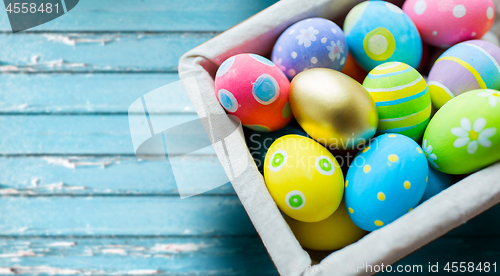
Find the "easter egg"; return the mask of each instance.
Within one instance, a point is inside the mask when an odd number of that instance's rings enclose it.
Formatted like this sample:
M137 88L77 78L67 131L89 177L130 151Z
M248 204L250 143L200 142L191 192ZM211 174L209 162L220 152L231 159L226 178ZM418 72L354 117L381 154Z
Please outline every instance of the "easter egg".
M428 174L428 167L425 156L420 146L413 140L403 135L397 134L385 134L375 138L370 144L356 156L347 173L345 187L345 202L351 218L356 225L364 230L371 231L378 229L392 222L413 209L420 201L426 188L426 181Z
M383 1L366 1L357 5L350 11L345 20L344 29L349 50L355 59L365 70L370 71L378 65L391 61L398 61L406 63L415 68L417 68L421 60L422 52L422 42L416 26L406 14L398 7L393 4Z
M287 135L278 139L272 144L267 153L264 164L264 175L266 185L272 197L281 211L292 218L304 222L316 222L327 218L337 209L341 202L343 195L343 175L339 166L332 154L321 145L309 138L297 135Z
M363 84L374 100L378 111L379 119L377 133L399 133L407 136L417 141L420 140L428 123L431 112L431 99L428 91L426 82L417 70L406 64L398 62L389 62L378 66L371 71L366 78Z
M432 0L407 0L403 6L403 9L416 25L423 41L431 45L439 47L447 47L463 41L482 37L491 27L494 22L495 12L495 8L492 0L456 0L452 1Z
M442 173L430 167L429 172L427 184L425 191L420 202L422 203L446 189L454 183L452 175Z
M331 69L317 68L301 72L292 80L290 88L290 103L294 116L302 128L315 140L331 149L353 149L358 145L363 144L376 133L378 117L374 102L364 87L356 81L344 74Z
M274 63L267 59L258 55L252 54L240 54L229 58L221 64L217 71L215 79L215 91L217 99L226 112L237 117L241 120L242 125L257 131L274 131L280 129L289 123L292 118L290 106L288 101L289 81L283 73Z
M348 50L344 33L338 25L329 20L321 18L308 18L300 21L294 24L284 31L278 39L274 46L272 53L272 61L291 79L297 74L306 69L317 68L328 68L337 70L341 70L346 62Z
M478 89L500 89L500 48L489 42L480 40L473 40L460 43L452 47L443 53L435 62L429 74L428 83L433 105L438 109L455 96L468 91Z
M302 130L298 128L293 126L288 125L283 128L279 130L271 132L254 132L248 135L246 142L250 152L256 164L260 171L263 171L263 167L266 154L272 143L277 139L283 136L291 134L301 135L302 136L307 137L307 134Z
M462 94L451 100L438 111L431 120L424 134L423 147L430 166L442 172L450 174L464 174L471 173L497 161L500 160L500 92L496 90L484 89L479 89Z
M289 226L296 238L303 247L314 250L336 250L344 247L357 241L368 233L361 229L354 224L350 218L346 209L345 204L341 203L336 211L326 219L318 222L310 223L298 221L285 216L284 217Z

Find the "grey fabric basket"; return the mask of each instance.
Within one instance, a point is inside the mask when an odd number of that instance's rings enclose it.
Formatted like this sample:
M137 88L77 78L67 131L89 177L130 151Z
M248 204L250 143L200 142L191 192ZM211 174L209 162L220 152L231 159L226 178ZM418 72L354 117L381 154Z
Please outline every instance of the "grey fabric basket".
M262 176L253 162L242 134L231 137L224 146L213 146L237 194L281 275L367 275L374 274L362 269L356 271L355 267L359 264L372 265L391 264L474 217L480 213L500 202L500 164L495 164L468 177L427 201L391 224L369 234L357 242L331 254L315 265L308 254L298 243L267 190ZM262 55L268 55L279 35L290 25L302 19L312 17L321 17L334 20L346 14L348 10L361 1L355 0L287 0L281 1L212 39L191 50L182 56L179 63L179 73L187 93L200 117L205 117L215 114L225 114L214 93L214 78L217 68L226 58L239 53L254 53ZM220 131L215 128L221 124L213 124L207 131L209 135Z

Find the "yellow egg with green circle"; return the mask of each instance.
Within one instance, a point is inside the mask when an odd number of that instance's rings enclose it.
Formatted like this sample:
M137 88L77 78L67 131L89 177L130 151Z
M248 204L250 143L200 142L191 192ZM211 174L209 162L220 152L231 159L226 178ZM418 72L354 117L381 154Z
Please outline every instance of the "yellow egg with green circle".
M364 81L363 85L369 93L375 102L379 117L377 133L399 133L407 136L417 141L420 140L425 130L430 118L431 110L431 97L426 82L417 70L407 64L399 62L388 62L374 68L367 76Z
M286 135L276 140L268 150L264 163L264 174L266 185L272 197L281 211L292 218L304 222L316 222L326 219L336 211L342 200L344 188L343 182L344 178L340 167L334 156L320 144L309 138L297 135Z
M357 241L368 233L367 232L358 227L351 219L343 202L342 202L336 211L326 219L318 222L310 223L298 221L286 216L285 219L299 243L303 247L314 250L337 250L342 248Z

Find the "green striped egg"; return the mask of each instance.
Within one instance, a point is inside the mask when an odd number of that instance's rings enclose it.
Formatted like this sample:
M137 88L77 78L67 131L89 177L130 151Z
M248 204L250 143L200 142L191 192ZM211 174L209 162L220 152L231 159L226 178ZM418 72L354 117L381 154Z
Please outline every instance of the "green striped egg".
M405 135L417 141L421 139L429 120L431 112L431 98L427 88L426 82L420 74L415 69L408 65L400 62L389 62L378 66L373 69L364 80L363 85L370 94L375 102L379 116L379 125L377 130L377 134L388 133L397 133Z

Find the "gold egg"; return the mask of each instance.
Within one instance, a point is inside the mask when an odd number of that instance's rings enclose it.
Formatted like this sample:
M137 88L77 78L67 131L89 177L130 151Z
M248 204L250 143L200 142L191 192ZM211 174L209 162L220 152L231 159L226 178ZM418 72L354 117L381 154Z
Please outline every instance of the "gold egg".
M375 103L365 88L352 78L340 72L330 69L320 68L306 70L293 77L290 87L289 99L292 111L300 126L315 140L331 149L353 149L365 143L375 134L378 123L378 115Z

